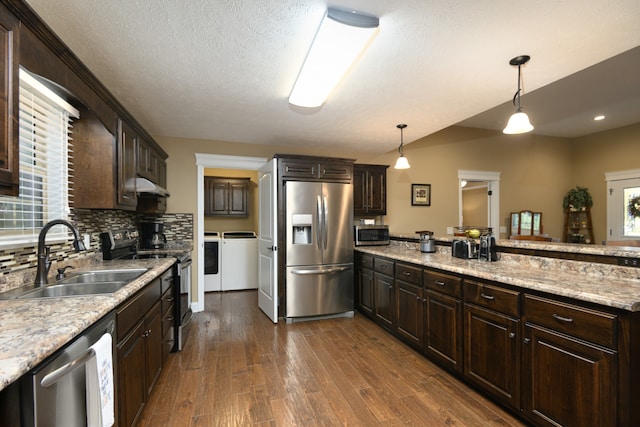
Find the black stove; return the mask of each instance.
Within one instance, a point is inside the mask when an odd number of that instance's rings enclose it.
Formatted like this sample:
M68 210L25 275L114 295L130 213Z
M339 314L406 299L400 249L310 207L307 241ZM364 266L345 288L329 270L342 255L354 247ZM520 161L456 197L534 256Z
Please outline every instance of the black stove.
M175 316L176 321L174 326L175 334L175 344L172 351L182 351L186 337L185 328L188 324L192 316L191 303L191 267L192 263L191 252L191 246L186 246L182 244L169 243L162 248L152 249L139 249L139 235L136 229L123 229L121 230L110 230L100 234L103 256L103 260L158 258L174 257L177 261L173 266L174 298L178 303L174 304Z

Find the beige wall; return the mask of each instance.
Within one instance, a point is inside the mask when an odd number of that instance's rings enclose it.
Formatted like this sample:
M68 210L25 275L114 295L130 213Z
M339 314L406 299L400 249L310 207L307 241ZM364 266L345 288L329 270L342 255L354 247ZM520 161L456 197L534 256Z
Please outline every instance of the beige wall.
M575 139L573 147L573 156L575 160L575 168L573 180L576 184L589 188L593 198L592 218L594 230L594 241L599 244L607 237L606 222L607 213L606 209L607 197L605 177L605 172L613 172L640 168L640 123L614 130L590 135Z
M500 172L500 211L501 225L508 226L509 213L526 209L543 213L544 231L555 237L562 237L563 216L561 203L565 192L572 187L572 144L570 140L536 135L505 135L500 132L460 127L451 127L406 145L404 152L413 167L403 171L388 168L388 214L386 220L393 232L411 232L421 229L433 230L436 236L446 235L447 227L458 225L458 170L474 170L490 172ZM411 183L431 184L431 207L411 207L410 193ZM397 156L397 150L383 156L361 159L367 162L393 165Z
M484 187L464 189L462 192L463 206L463 226L485 226L489 223L488 219L487 186L482 186Z
M258 178L257 171L253 170L219 169L220 168L207 168L203 171L205 176L215 176L231 178L251 178L248 187L248 209L249 213L246 218L207 216L204 217L204 227L205 231L216 231L220 232L229 231L255 231L257 234L258 228L258 190L257 192Z

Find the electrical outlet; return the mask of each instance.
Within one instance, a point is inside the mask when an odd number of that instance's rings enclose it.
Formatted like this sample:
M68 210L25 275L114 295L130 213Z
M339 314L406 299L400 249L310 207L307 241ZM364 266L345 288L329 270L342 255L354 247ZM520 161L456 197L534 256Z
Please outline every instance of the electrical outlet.
M453 235L453 227L447 227L447 234L449 235Z

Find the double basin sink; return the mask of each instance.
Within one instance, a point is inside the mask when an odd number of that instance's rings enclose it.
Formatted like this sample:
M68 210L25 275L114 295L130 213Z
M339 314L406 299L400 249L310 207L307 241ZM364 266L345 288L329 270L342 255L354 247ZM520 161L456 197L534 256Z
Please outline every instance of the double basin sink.
M73 274L68 277L59 280L54 284L48 285L43 287L35 288L12 295L11 298L20 299L28 299L54 297L64 297L103 294L107 294L115 292L122 288L135 279L145 273L149 269L143 268L100 270L85 271Z

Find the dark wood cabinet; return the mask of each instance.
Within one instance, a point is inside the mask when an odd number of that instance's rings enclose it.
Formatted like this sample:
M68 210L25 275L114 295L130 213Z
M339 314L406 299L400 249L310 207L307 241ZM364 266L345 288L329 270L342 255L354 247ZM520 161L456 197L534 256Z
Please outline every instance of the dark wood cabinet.
M353 169L353 193L354 215L386 215L386 175L387 165L376 165L354 164Z
M148 142L141 138L138 139L137 164L137 175L145 178L162 187L166 187L166 162L162 157Z
M162 320L162 360L163 364L167 362L169 355L175 348L175 316L174 312L175 308L174 285L172 270L168 270L161 278L162 288L161 306Z
M346 159L315 157L311 156L285 155L276 154L275 157L279 159L279 164L278 166L280 178L284 180L289 180L291 179L309 181L325 181L351 183L353 174L353 160Z
M618 358L615 348L617 319L615 315L578 306L529 295L525 295L523 310L524 329L522 370L523 374L523 408L525 415L538 425L562 426L612 426L617 424L618 384L617 378Z
M120 119L118 124L117 147L117 160L116 164L118 180L117 193L118 202L119 206L135 209L137 202L136 184L135 181L137 174L137 151L138 137L129 125Z
M74 160L74 207L90 209L111 209L136 210L137 196L135 183L137 166L137 136L128 125L121 120L118 120L117 135L113 135L102 123L94 113L88 110L82 110L80 119L74 125L74 138L73 142Z
M566 210L565 215L563 233L563 242L574 243L595 244L591 214L589 207L584 210Z
M481 282L464 280L464 373L467 378L491 394L514 408L520 408L520 346L519 329L520 325L519 312L520 293Z
M18 196L19 192L19 132L18 128L19 106L19 46L20 40L18 19L0 4L0 134L0 195Z
M205 191L205 216L223 216L244 217L248 216L248 189L250 178L230 178L207 176L204 183Z
M427 354L437 360L442 364L458 372L462 372L463 362L463 327L462 294L462 279L456 276L433 271L425 270L424 275L425 299L425 327L424 349Z
M357 262L356 275L356 307L362 312L368 316L371 317L373 313L374 302L373 291L374 287L373 282L373 256L362 254L356 257Z
M156 279L116 310L116 328L117 364L116 368L117 390L118 425L129 427L135 425L159 377L165 361L163 347L163 308L167 307L162 297L163 286L162 279ZM165 275L170 274L170 269Z
M396 263L395 268L395 302L396 324L396 333L408 343L417 348L421 349L423 345L423 325L424 321L423 310L422 267L403 263Z
M374 312L375 320L385 327L393 329L395 325L395 317L394 262L374 257L373 297L374 295Z
M130 334L126 337L118 342L117 347L117 355L118 407L118 425L123 426L132 426L139 417L142 412L146 399L145 376L145 350L143 334L145 329L144 320L140 320Z

